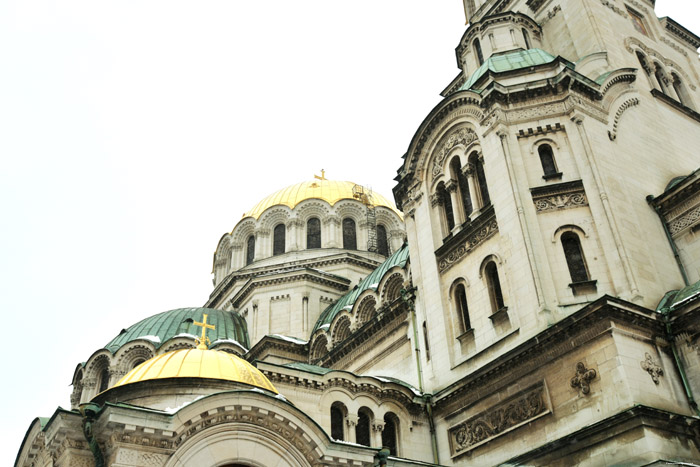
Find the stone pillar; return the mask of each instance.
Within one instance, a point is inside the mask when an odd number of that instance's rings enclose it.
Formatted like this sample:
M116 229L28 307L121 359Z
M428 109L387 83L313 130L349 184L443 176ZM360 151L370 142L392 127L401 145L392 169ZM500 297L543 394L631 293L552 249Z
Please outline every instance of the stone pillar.
M358 416L354 414L348 414L346 417L347 441L352 443L356 443L356 432L355 432L358 421Z
M372 431L371 436L371 446L376 447L382 447L382 434L385 423L383 420L373 420L371 428Z
M452 230L455 232L461 230L461 226L466 220L464 217L464 210L460 208L462 205L462 201L459 196L458 184L456 180L450 179L446 184L446 189L449 193L451 198L453 215L455 222L455 229Z
M467 178L469 192L472 203L472 211L471 215L472 219L476 218L480 213L482 207L482 203L480 194L477 190L476 169L473 163L467 163L462 169L464 174Z

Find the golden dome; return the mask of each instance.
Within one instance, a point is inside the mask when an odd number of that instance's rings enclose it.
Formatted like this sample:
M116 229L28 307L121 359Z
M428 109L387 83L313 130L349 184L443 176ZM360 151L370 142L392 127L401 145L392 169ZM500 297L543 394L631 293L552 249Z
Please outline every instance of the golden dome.
M253 217L257 219L265 210L273 206L280 205L287 206L292 209L300 203L308 199L318 199L326 201L332 206L339 201L345 199L354 199L353 188L357 184L347 181L334 181L322 179L308 181L289 186L270 195L262 200L250 210L243 215L243 217ZM393 203L374 191L372 194L372 201L375 206L383 206L392 210L401 215L396 208Z
M117 387L148 380L158 380L170 378L204 378L224 380L242 383L268 390L274 393L279 393L268 379L255 367L241 358L221 351L196 349L182 349L163 354L146 361L136 367L128 373L112 387Z

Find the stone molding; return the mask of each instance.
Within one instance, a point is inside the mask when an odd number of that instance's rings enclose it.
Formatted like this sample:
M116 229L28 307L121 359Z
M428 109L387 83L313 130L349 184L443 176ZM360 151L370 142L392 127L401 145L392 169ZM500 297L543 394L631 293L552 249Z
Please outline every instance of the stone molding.
M551 405L544 381L471 418L448 429L448 434L451 457L456 457L466 453L494 439L533 421L538 418L551 413Z
M588 206L586 194L581 179L576 181L554 184L541 187L537 187L530 190L535 207L538 214L542 212L551 211Z
M454 147L460 145L467 147L475 141L478 141L478 137L474 130L468 127L461 127L450 132L435 152L436 156L433 162L432 175L433 181L444 173L443 168L445 160Z
M618 126L622 115L628 108L639 105L639 99L635 97L627 100L619 107L615 115L613 124L612 129L608 131L608 136L611 141L615 141L617 136Z
M478 216L478 217L468 224L464 224L462 230L453 237L449 238L435 253L438 261L438 269L441 274L445 272L462 259L473 251L499 231L494 209L492 205Z
M555 125L548 124L543 128L542 126L538 126L534 129L529 127L527 130L519 130L516 138L523 138L535 136L539 136L560 131L565 131L565 127L559 123L553 124Z

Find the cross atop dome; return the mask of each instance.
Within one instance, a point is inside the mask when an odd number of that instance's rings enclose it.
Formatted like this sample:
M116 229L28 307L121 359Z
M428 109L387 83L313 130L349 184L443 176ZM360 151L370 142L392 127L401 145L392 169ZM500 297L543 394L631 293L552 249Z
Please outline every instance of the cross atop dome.
M209 329L214 330L216 326L207 323L208 314L203 314L203 321L201 322L193 321L193 325L202 327L202 334L199 341L197 348L203 350L207 350L209 345L206 345L211 343L210 339L206 335L206 330Z

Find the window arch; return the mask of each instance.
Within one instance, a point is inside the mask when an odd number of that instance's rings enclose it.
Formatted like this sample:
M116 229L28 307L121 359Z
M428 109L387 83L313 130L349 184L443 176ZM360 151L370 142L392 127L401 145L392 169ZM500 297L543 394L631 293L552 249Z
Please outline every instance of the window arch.
M255 254L255 237L254 235L250 235L247 240L246 251L246 265L248 265L254 262Z
M468 306L465 287L463 283L458 283L454 289L453 296L456 312L459 318L463 333L469 331L471 328Z
M310 218L307 222L307 249L321 248L321 228L320 219L313 217L315 218Z
M344 218L342 222L343 244L343 248L351 250L357 250L357 242L356 225L355 221L351 218Z
M547 144L541 144L538 148L538 152L544 175L542 177L546 180L557 177L561 175L558 171L555 163L553 151L551 145Z
M530 42L529 35L528 31L524 28L523 27L522 31L524 42L527 50L528 48L528 51L531 47Z
M484 273L486 280L492 311L494 313L504 308L505 306L498 270L495 261L491 260L486 265L484 269Z
M438 203L442 207L442 211L446 229L445 236L449 235L452 230L455 226L454 213L450 195L447 190L445 186L444 182L440 182L437 188L436 194Z
M334 402L331 406L330 410L331 424L331 436L334 440L341 441L345 441L344 428L344 421L347 413L347 409L342 403L338 402Z
M459 195L458 197L462 204L462 210L464 214L464 218L468 219L473 209L471 197L469 191L469 186L467 178L463 172L460 161L458 157L454 157L450 163L450 170L452 179L457 181L457 186Z
M387 412L384 417L384 426L381 434L382 442L382 446L389 449L391 456L398 456L398 444L399 424L399 420L397 416L391 412Z
M285 253L286 232L286 228L284 224L279 224L274 228L273 235L273 256L280 255Z
M386 227L380 224L377 227L377 252L385 257L389 256L390 252Z
M478 38L477 37L474 41L473 46L474 44L474 50L478 61L478 65L481 66L484 62L484 58L482 49Z
M361 407L358 412L358 419L357 424L355 428L356 440L357 443L368 447L371 445L370 438L371 433L370 428L371 421L373 417L372 412L366 407Z
M327 354L327 349L328 341L325 335L322 335L316 339L312 346L310 350L310 359L312 362L317 361Z
M100 393L108 389L109 385L109 381L110 375L109 368L105 366L101 371L99 377L99 388L98 393Z
M561 235L561 241L569 272L573 283L586 282L590 280L590 276L587 269L579 237L575 232L567 231Z

